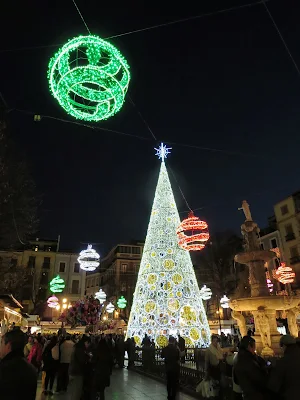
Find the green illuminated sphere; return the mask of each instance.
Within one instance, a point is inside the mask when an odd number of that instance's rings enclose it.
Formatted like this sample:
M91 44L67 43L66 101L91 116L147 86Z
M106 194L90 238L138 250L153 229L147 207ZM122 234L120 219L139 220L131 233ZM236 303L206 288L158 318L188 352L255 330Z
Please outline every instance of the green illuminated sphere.
M126 60L118 50L112 45L96 36L79 36L67 42L54 56L49 62L48 75L50 91L67 113L78 119L89 121L98 121L107 119L112 116L120 110L124 102L130 79L129 67Z
M118 300L117 302L117 306L121 309L124 309L125 308L127 304L127 300L123 297L125 296L121 296Z
M49 284L50 288L50 291L53 293L59 293L63 292L63 291L65 287L65 283L63 279L58 275L56 277L51 280Z

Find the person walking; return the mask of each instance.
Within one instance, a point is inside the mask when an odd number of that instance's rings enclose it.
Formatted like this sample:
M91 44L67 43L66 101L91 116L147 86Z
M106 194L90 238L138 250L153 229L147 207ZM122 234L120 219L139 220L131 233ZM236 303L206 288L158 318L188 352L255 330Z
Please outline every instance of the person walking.
M37 372L35 368L27 362L24 356L24 348L26 341L26 335L20 330L15 330L5 333L2 337L0 348L0 355L1 359L0 364L0 396L1 400L15 400L19 399L26 400L35 400L36 396L37 382Z
M113 356L111 352L110 348L105 339L101 339L98 344L93 356L92 362L94 371L93 375L92 384L91 396L91 400L105 400L105 388L110 386L110 381L112 358Z
M42 358L43 362L43 372L44 370L46 374L45 376L44 389L43 393L46 394L53 395L53 391L52 391L55 378L58 369L58 365L59 361L54 359L52 355L52 349L56 346L57 342L57 337L55 336L54 335L46 346L43 352ZM48 384L49 386L49 392L48 389Z
M282 400L298 400L300 391L300 348L298 347L296 339L290 335L285 335L280 338L280 346L282 347L284 354L282 358L277 361L275 366L271 370L268 385L269 390L277 397L273 397Z
M31 350L33 346L33 338L34 337L30 336L28 337L28 341L24 347L24 355L26 359L28 357Z
M180 363L180 351L177 345L176 346L176 341L174 337L170 336L169 339L169 344L162 350L161 357L164 358L165 362L166 373L167 385L168 400L175 400L179 387Z
M84 335L79 341L78 343L74 345L69 369L70 381L70 399L75 400L80 400L82 395L85 371L90 358L87 352L90 342L90 338Z
M241 341L238 354L234 360L233 367L233 373L235 377L235 383L240 386L243 393L243 400L267 400L269 395L267 388L267 371L265 361L260 357L256 355L256 344L255 339L251 336L244 336Z
M42 356L43 350L42 341L42 337L40 336L35 336L34 339L33 345L31 349L27 359L29 363L33 365L37 370L37 372L39 372L42 364Z
M69 381L69 367L71 360L72 353L73 351L74 343L71 339L71 335L67 335L65 340L60 344L60 361L57 380L57 392L66 392L68 387Z

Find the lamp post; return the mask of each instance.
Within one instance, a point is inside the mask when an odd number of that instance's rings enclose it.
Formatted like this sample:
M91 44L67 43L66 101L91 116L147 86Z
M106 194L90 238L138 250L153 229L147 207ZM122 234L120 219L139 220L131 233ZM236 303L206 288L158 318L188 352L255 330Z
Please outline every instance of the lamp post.
M67 298L63 298L58 304L56 307L56 310L60 311L61 310L62 312L68 308L68 303L67 305L68 300ZM63 324L63 320L61 324L62 329L64 325Z
M216 313L218 316L219 324L220 336L221 334L222 328L221 324L220 311L220 304L219 297L220 296L216 295L217 303L217 309Z

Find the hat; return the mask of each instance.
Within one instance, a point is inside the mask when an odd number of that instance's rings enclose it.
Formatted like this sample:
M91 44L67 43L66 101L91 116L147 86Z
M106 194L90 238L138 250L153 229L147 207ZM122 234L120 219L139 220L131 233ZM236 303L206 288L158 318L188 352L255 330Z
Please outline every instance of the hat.
M280 339L280 343L281 347L284 345L286 346L294 344L296 344L296 339L292 336L288 334L287 335L283 335Z

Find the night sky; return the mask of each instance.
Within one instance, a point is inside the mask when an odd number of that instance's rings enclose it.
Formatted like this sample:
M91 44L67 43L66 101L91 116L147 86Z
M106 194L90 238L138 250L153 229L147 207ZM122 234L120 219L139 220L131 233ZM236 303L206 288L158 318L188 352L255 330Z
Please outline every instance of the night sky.
M263 228L273 211L273 205L299 188L300 78L263 6L257 5L237 10L110 39L129 61L132 78L128 93L158 139L188 146L172 144L173 149L167 163L172 169L191 207L199 210L195 213L208 222L211 232L229 229L237 231L244 218L238 210L244 198L249 202L254 217ZM1 42L0 89L10 109L28 110L29 115L13 110L9 115L14 141L24 150L43 202L40 212L42 237L62 237L62 246L78 250L83 242L104 243L98 247L103 252L116 243L145 238L152 203L160 165L152 150L157 144L128 98L120 112L109 120L97 123L99 127L137 135L145 140L105 131L96 131L84 127L44 118L38 124L33 121L33 113L76 121L64 112L48 90L47 67L50 58L68 39L87 32L71 0L33 1L27 2L5 2L0 17ZM192 1L182 1L176 9L173 1L149 2L147 6L135 1L119 2L101 2L94 0L76 1L92 33L104 38L138 29L248 3L243 0L211 1L195 8ZM292 0L270 0L268 5L296 61L300 65L300 28L299 21L300 3ZM170 177L178 208L184 218L187 207L170 170ZM202 150L196 146L225 150L221 152Z

